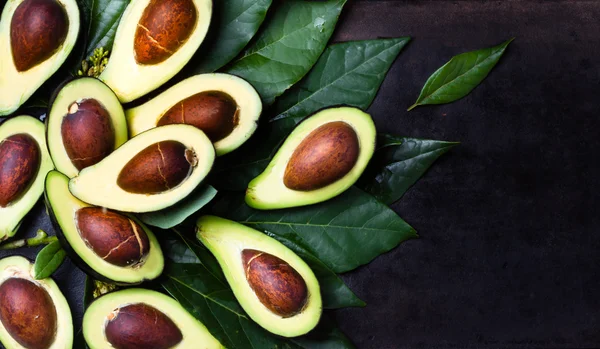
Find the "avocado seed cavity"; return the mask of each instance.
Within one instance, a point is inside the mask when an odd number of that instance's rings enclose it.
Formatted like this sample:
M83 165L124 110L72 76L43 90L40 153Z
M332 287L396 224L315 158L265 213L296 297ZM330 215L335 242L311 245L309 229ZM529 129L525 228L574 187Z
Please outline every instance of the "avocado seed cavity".
M262 304L274 313L284 318L291 317L301 312L308 300L308 289L306 283L300 274L291 266L283 260L268 253L250 249L246 249L241 252L242 261L248 283Z
M356 163L360 152L359 141L356 131L347 123L340 121L326 123L313 131L297 146L286 167L283 180L286 187L293 190L308 191L319 189L336 182L350 172Z
M5 207L23 195L34 181L39 169L41 161L41 153L39 145L35 139L29 135L24 133L9 136L0 142L0 207Z

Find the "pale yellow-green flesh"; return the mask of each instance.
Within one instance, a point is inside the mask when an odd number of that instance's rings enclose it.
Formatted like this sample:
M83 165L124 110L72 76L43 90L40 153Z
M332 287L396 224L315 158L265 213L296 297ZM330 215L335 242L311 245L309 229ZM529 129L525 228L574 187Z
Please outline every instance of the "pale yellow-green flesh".
M208 138L201 130L189 125L168 125L149 130L136 136L117 149L113 153L97 164L84 169L69 182L69 189L74 196L87 203L120 211L131 212L147 212L160 210L173 205L186 197L199 185L209 172L214 162L215 152L212 144ZM124 190L117 184L117 179L124 166L136 155L149 146L161 141L177 141L194 151L198 160L197 166L193 167L190 175L178 186L167 191L151 195L131 193Z
M64 42L55 54L40 64L24 72L19 72L15 67L12 53L10 33L11 20L16 9L25 0L12 0L7 2L4 8L0 22L0 57L0 115L7 115L13 112L27 100L64 62L72 50L74 46L78 36L80 25L80 15L78 6L75 0L58 0L64 7L69 19L69 25L67 34Z
M39 146L41 157L40 166L35 178L25 193L5 207L0 207L0 241L8 238L14 236L19 225L23 217L28 213L38 200L43 192L44 186L44 181L46 174L54 168L52 161L47 149L45 135L44 124L38 120L30 116L23 115L9 119L0 125L0 142L11 135L20 134L27 134L36 140Z
M246 81L236 76L219 73L197 75L189 78L172 87L146 103L126 111L127 122L131 136L155 127L163 115L179 102L189 97L205 91L218 91L226 93L234 99L238 106L238 113L239 123L228 136L214 143L217 155L223 155L234 150L244 143L254 132L258 125L258 120L262 111L262 103L260 97L254 88Z
M70 194L68 187L69 179L57 171L51 171L46 178L46 197L52 208L53 214L70 246L85 263L96 272L116 282L129 283L138 283L145 280L153 280L161 274L164 266L164 258L159 244L155 236L143 223L131 216L144 230L149 240L149 252L144 262L133 267L120 267L107 262L90 249L80 235L76 225L76 213L80 208L92 206L79 200Z
M134 42L135 33L143 13L151 0L135 0L130 3L123 14L116 35L108 65L99 78L109 85L123 103L129 102L148 93L163 84L180 71L194 54L206 36L212 15L212 0L193 0L197 10L197 23L193 32L184 44L171 56L167 60L155 65L139 65L135 59Z
M54 100L47 122L48 144L49 150L57 170L71 178L77 175L79 171L73 164L66 151L62 139L61 127L64 118L68 113L69 108L73 103L88 99L95 99L106 109L110 116L112 125L115 133L115 139L114 150L127 141L128 135L126 121L123 109L117 97L105 84L98 80L93 78L80 78L69 83L63 87Z
M53 344L47 349L71 349L73 344L73 326L71 312L66 299L54 281L50 278L35 281L31 275L33 266L26 258L19 256L13 256L4 258L0 260L0 284L4 282L6 279L15 277L18 278L26 279L45 289L50 296L55 306L57 318L57 332ZM13 339L0 321L0 339L3 345L8 349L26 349Z
M141 289L128 289L110 293L95 300L85 312L83 320L83 334L88 345L92 349L106 349L113 348L108 342L104 331L107 321L107 316L116 309L128 305L133 304L144 303L153 307L160 311L170 318L177 325L183 336L182 342L170 349L219 349L224 347L208 332L205 326L191 315L175 300L163 294L154 291Z
M276 240L262 233L238 223L214 216L203 216L197 222L197 237L212 253L217 259L238 301L243 308L254 321L267 330L275 334L287 337L294 337L307 333L317 325L322 312L322 303L319 284L314 274L307 264L291 250ZM243 249L252 249L268 253L285 261L300 274L306 283L308 290L309 298L302 312L289 318L284 318L275 314L265 306L261 302L247 281L241 255Z
M253 208L262 209L271 209L284 208L307 205L325 201L340 194L349 188L362 174L373 154L376 140L376 130L370 115L356 108L348 107L338 107L322 110L300 123L288 137L263 173L252 180L249 184L246 196L246 203ZM305 138L318 128L328 123L339 121L345 122L355 130L358 136L360 152L355 165L345 176L331 184L319 189L308 191L299 191L290 189L286 187L283 180L286 167L295 150Z

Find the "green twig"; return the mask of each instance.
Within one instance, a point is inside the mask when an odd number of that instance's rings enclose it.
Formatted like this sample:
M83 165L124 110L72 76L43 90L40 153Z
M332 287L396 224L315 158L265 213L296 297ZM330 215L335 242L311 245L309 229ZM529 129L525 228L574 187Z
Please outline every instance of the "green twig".
M17 249L23 247L33 247L42 245L46 245L58 240L56 236L48 236L47 233L40 229L38 230L35 237L26 239L22 239L13 241L0 245L0 250L4 250Z
M95 49L93 54L86 60L82 61L82 67L77 73L78 76L98 77L102 72L105 68L108 62L109 51L101 47L96 49Z

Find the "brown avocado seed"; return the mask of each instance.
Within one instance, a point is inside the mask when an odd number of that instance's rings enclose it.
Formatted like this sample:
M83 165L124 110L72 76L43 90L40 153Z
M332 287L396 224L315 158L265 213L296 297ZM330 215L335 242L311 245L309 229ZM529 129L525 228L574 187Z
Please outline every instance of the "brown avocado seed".
M0 207L5 207L25 193L35 179L39 169L41 161L41 155L39 146L36 140L28 134L16 134L6 138L0 142Z

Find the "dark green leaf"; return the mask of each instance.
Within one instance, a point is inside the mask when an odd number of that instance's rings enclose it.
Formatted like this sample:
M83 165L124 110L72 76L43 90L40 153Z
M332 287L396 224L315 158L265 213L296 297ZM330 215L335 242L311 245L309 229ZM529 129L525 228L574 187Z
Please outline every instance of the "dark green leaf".
M85 57L91 56L96 48L103 47L109 50L111 49L119 22L122 15L130 1L128 0L80 0L80 8L85 19L84 24L88 26L81 29L87 32L87 42L85 52Z
M276 98L302 78L315 63L323 51L334 29L343 6L347 0L309 1L292 0L278 3L273 15L259 33L253 43L239 58L226 68L225 72L240 76L252 84L260 94L265 104L271 104Z
M66 253L62 248L59 241L54 241L46 246L37 254L34 265L34 278L40 280L49 277L58 269L64 260Z
M215 71L229 62L239 54L257 32L265 17L268 9L271 5L272 0L223 0L213 2L213 16L210 30L207 37L195 57L190 64L193 68L192 69L193 74L207 73Z
M350 42L331 45L304 79L298 84L281 96L280 101L273 107L280 113L273 121L260 126L255 135L239 150L218 159L210 181L219 188L238 191L245 190L249 182L264 170L281 144L298 123L306 116L322 108L339 104L351 105L364 109L369 107L391 65L399 52L407 42L408 38L399 38ZM353 82L360 81L358 85Z
M168 208L158 211L139 214L138 216L144 223L164 229L169 229L181 223L191 215L195 213L211 201L216 196L217 192L212 186L206 185L197 189L183 200Z
M401 198L404 194L429 168L437 159L460 143L412 138L382 134L378 136L378 147L371 162L358 182L357 186L368 192L384 203L391 204Z
M347 349L355 348L354 344L343 334L327 316L322 316L321 320L318 327L307 335L293 339L292 341L304 348L319 349L340 349L349 348Z
M405 240L416 237L415 231L393 211L370 195L355 187L351 188L336 198L319 204L291 209L267 211L253 210L244 203L244 193L230 193L218 197L213 206L213 213L217 215L243 223L256 229L274 234L283 238L282 242L296 252L299 246L316 257L335 273L343 273L368 263L381 254L392 249Z
M280 98L274 106L274 120L285 118L294 118L298 121L313 112L328 106L345 104L365 109L371 104L390 67L404 46L409 42L410 38L394 38L340 43L329 46L309 74L299 83L295 85Z
M452 102L464 97L468 94L478 85L484 80L492 69L498 62L508 45L513 39L511 39L499 45L494 47L464 53L456 56L430 76L423 88L420 95L415 103L407 110L411 110L417 106L429 104L442 104Z

